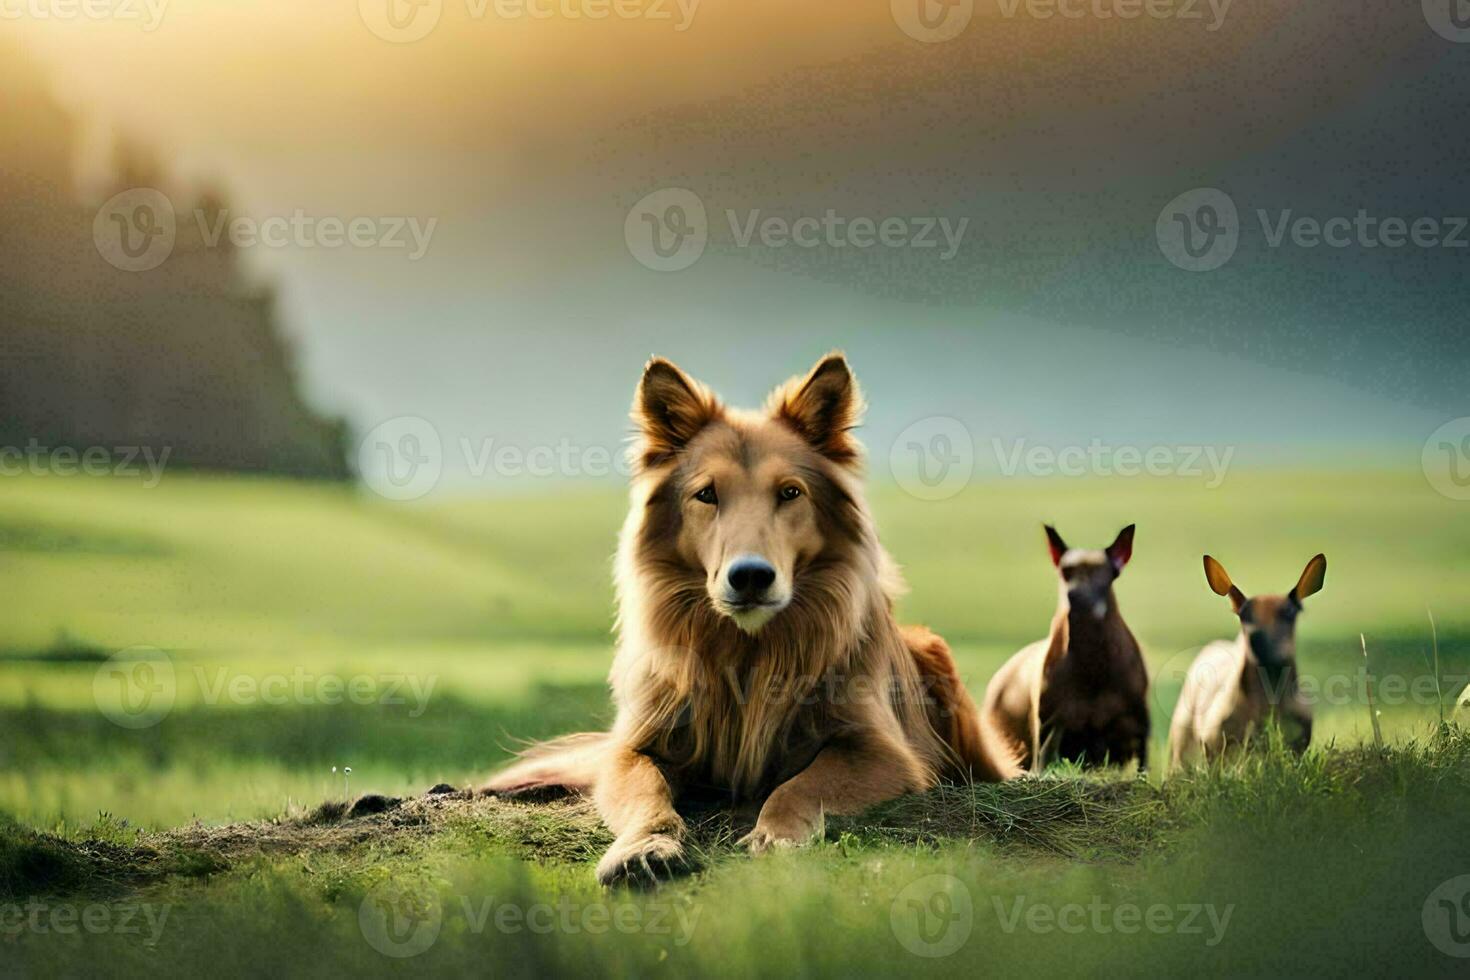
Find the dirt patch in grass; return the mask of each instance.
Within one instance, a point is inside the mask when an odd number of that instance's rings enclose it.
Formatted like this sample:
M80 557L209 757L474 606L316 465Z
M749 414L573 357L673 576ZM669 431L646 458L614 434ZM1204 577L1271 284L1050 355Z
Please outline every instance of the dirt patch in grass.
M588 801L576 799L520 803L454 791L406 799L363 797L349 805L338 800L277 819L213 827L198 824L159 832L109 832L113 840L69 839L10 825L0 826L0 896L117 892L172 876L201 876L220 872L255 858L318 852L406 852L434 842L475 852L493 851L544 862L594 862L612 840ZM1086 857L1105 850L1107 839L1118 840L1120 823L1137 824L1139 814L1158 804L1148 784L1046 779L997 786L949 787L881 807L861 817L828 820L827 839L858 839L873 846L953 839L983 840L999 847L1046 851L1069 857ZM755 810L706 807L688 811L691 850L703 866L733 851L738 838L754 823Z
M1270 823L1274 835L1281 819L1305 820L1317 815L1329 826L1376 812L1395 813L1407 800L1431 807L1461 806L1470 796L1470 736L1449 725L1429 740L1384 748L1322 749L1300 760L1285 752L1262 752L1223 766L1176 776L1158 784L1134 778L1054 775L997 785L945 787L877 807L858 817L830 818L823 829L826 840L872 848L978 842L1002 852L1085 862L1132 862L1166 848L1182 834L1207 824L1249 829L1255 823ZM106 818L80 838L41 833L0 818L0 899L40 895L117 893L171 877L207 877L260 857L327 852L407 853L430 845L473 854L499 853L534 861L573 864L594 862L612 840L589 802L578 799L526 802L476 796L442 786L426 795L403 800L364 796L350 804L338 801L266 821L211 827L198 824L159 832L142 832ZM688 811L691 853L703 867L736 853L738 838L754 823L755 810L705 807Z
M28 829L0 817L0 900L52 895L88 895L109 896L124 893L151 881L177 876L197 877L225 869L228 865L209 853L147 840L145 836L122 830L116 823L99 824L86 839L73 840Z
M368 846L406 849L442 834L487 834L532 857L549 858L566 849L561 839L599 835L600 825L590 806L579 801L560 801L538 804L515 803L453 791L400 800L381 797L363 797L349 804L332 800L308 812L274 820L215 827L196 825L149 836L168 845L211 854L231 864L254 856L311 851L347 851Z

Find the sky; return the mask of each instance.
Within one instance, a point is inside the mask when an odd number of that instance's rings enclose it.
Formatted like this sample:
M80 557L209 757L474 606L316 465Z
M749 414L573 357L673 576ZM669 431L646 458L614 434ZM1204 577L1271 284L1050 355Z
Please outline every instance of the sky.
M59 0L13 0L0 27L36 56L84 127L83 193L119 134L152 147L171 173L182 221L194 188L222 188L251 270L276 286L310 400L364 432L405 417L426 419L448 447L445 484L481 488L497 483L473 463L484 446L619 448L639 368L651 353L672 357L737 403L750 403L833 347L847 350L872 403L865 439L879 462L957 419L982 466L999 466L1014 446L1227 446L1245 463L1387 455L1413 462L1436 427L1466 414L1470 246L1463 164L1470 141L1470 44L1448 39L1427 6L1371 0L1349 8L1271 0L1159 5L1163 15L1124 19L1115 0L1063 4L1074 16L1044 16L1046 5L978 0L919 8L920 1L626 0L429 0L422 8L389 1L131 0L102 20L61 19ZM327 247L321 220L367 223L369 245ZM305 226L278 247L248 237L272 217ZM1204 237L1213 214L1228 233L1181 246L1178 228ZM680 248L664 257L651 247L653 230Z

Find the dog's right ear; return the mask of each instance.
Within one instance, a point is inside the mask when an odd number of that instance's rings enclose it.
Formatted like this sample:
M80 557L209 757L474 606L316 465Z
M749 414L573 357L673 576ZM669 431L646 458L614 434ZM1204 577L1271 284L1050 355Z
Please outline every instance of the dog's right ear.
M1309 562L1296 586L1291 590L1289 597L1293 604L1300 606L1303 600L1315 594L1321 590L1324 584L1327 562L1324 554L1318 554Z
M1131 559L1136 526L1131 524L1121 531L1113 543L1105 550L1110 562L1113 566L1116 574L1120 575L1123 569Z
M1239 588L1234 585L1229 575L1222 564L1207 554L1204 558L1204 567L1208 582L1212 589L1217 595L1230 597L1234 611L1238 614L1247 600Z
M1044 525L1053 564L1059 566L1061 560L1069 548L1055 528L1050 525Z
M644 469L660 465L679 453L707 424L721 416L721 406L709 389L690 378L669 360L655 357L647 363L634 400L632 418L641 435L634 448L634 462Z

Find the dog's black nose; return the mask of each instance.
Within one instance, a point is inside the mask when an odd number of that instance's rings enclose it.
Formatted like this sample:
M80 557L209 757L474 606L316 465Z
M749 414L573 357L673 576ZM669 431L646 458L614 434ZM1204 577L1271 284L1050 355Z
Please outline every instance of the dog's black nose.
M740 598L745 600L758 599L775 583L776 571L770 563L759 557L748 556L736 559L730 566L727 572L727 581L732 591Z

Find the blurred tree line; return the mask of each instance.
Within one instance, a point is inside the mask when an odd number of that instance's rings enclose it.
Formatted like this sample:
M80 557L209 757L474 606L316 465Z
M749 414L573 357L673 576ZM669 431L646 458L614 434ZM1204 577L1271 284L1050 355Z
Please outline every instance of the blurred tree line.
M146 153L124 145L117 150L109 181L91 205L78 198L76 175L78 126L51 94L44 73L14 49L0 50L0 447L152 448L157 456L167 449L169 466L339 479L348 477L345 422L321 416L304 402L277 316L273 289L250 283L226 237L207 248L193 214L215 215L226 205L217 193L184 200ZM93 236L99 203L132 188L154 188L167 194L177 210L177 239L165 262L145 272L126 271L107 261Z

